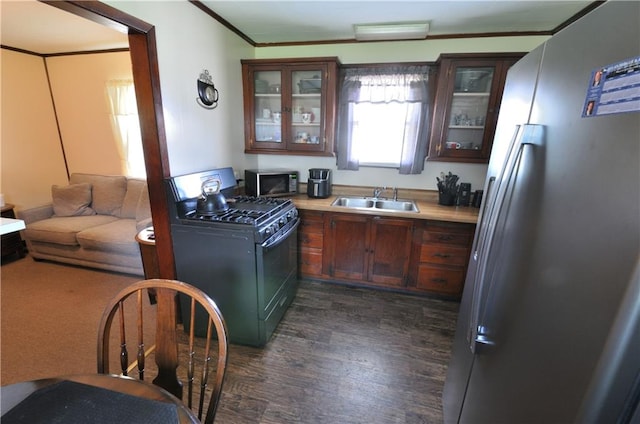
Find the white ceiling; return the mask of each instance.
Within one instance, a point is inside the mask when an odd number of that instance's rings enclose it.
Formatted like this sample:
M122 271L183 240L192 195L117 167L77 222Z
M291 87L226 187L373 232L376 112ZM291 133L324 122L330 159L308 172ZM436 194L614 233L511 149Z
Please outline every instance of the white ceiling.
M461 34L543 31L551 31L592 3L592 1L508 0L464 0L363 1L324 0L320 1L291 0L279 1L260 0L256 1L240 0L229 1L217 0L201 0L202 4L224 19L257 44L349 40L354 38L353 25L430 21L430 36ZM0 44L42 54L110 49L128 46L126 35L35 0L0 0Z
M43 54L124 48L128 47L128 39L126 35L104 26L35 0L0 0L0 44L33 52Z
M550 31L591 3L591 1L505 0L464 0L445 0L382 1L376 0L344 1L340 0L300 1L200 0L208 7L257 43L299 42L303 41L348 40L354 38L353 24L381 24L426 21L430 22L430 35L462 34L525 31Z

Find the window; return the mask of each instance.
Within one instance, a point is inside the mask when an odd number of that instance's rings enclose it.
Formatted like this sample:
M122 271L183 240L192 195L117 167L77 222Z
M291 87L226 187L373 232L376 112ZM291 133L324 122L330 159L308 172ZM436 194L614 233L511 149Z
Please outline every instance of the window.
M146 178L146 174L140 127L134 85L132 80L112 80L107 82L107 91L115 137L116 137L121 160L123 173L129 177Z
M425 66L404 66L396 65L385 67L361 67L348 68L343 71L338 111L338 169L357 170L360 165L400 168L400 174L418 174L423 170L427 149L429 126L429 101L428 78L429 68Z

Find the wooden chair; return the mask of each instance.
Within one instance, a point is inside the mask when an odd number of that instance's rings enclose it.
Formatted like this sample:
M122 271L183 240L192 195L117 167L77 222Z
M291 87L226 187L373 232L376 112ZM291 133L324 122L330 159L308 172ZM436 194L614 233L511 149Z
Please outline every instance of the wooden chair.
M173 280L151 279L137 282L120 291L104 310L99 327L97 359L98 373L110 374L110 340L114 342L113 357L118 355L122 375L127 375L137 369L138 378L143 380L145 376L145 358L153 353L157 367L157 373L153 383L163 388L183 400L183 388L177 370L180 365L182 375L185 367L188 389L186 404L193 410L192 401L194 390L195 368L201 369L199 400L197 409L198 417L201 421L207 394L210 393L204 423L212 423L221 394L227 361L228 337L225 321L215 302L201 290L186 283ZM184 327L189 329L188 338L178 321L177 293L190 299L190 317ZM194 332L198 325L195 316L209 316L205 338L196 338ZM217 366L214 371L213 386L209 388L210 371L212 359L211 354L212 346L217 343ZM119 318L120 338L110 335L113 321L118 311ZM150 305L147 297L142 295L144 290L155 290L157 301L156 305ZM130 365L127 344L128 340L130 345L135 345L136 359ZM155 318L155 339L148 340L154 332L152 323ZM205 351L201 358L196 354L196 349ZM138 335L134 341L126 332ZM217 339L211 337L215 327ZM149 340L153 346L145 346ZM178 355L181 348L184 354ZM189 305L183 300L183 305ZM181 357L183 364L179 365Z

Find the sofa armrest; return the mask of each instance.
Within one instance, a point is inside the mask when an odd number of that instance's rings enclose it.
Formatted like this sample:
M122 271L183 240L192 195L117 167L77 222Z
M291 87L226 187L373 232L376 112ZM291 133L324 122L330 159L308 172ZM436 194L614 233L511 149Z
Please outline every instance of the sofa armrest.
M39 221L53 217L53 204L49 204L29 209L17 211L18 218L24 220L26 224L32 223L38 221Z
M136 222L136 228L138 232L146 228L153 226L152 218L148 218Z

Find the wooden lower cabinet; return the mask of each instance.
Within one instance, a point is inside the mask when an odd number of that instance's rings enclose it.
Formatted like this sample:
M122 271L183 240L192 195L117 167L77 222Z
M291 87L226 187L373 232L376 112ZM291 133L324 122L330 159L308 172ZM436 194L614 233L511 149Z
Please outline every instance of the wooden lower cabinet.
M454 223L427 220L416 224L412 253L411 270L407 287L408 291L431 293L453 298L461 298L475 228L474 224Z
M413 220L389 218L385 217L353 214L330 214L324 223L328 228L328 237L325 241L325 263L328 274L332 278L359 282L389 287L403 287L406 283L411 247L411 237L413 225Z
M300 260L299 265L300 277L381 287L413 293L431 294L451 298L460 298L464 283L475 226L471 224L376 216L353 213L340 213L300 210L301 222L299 229Z
M299 210L301 221L298 231L299 245L299 272L301 277L314 278L319 278L324 276L322 270L323 264L324 223L324 216L323 212L304 210Z

